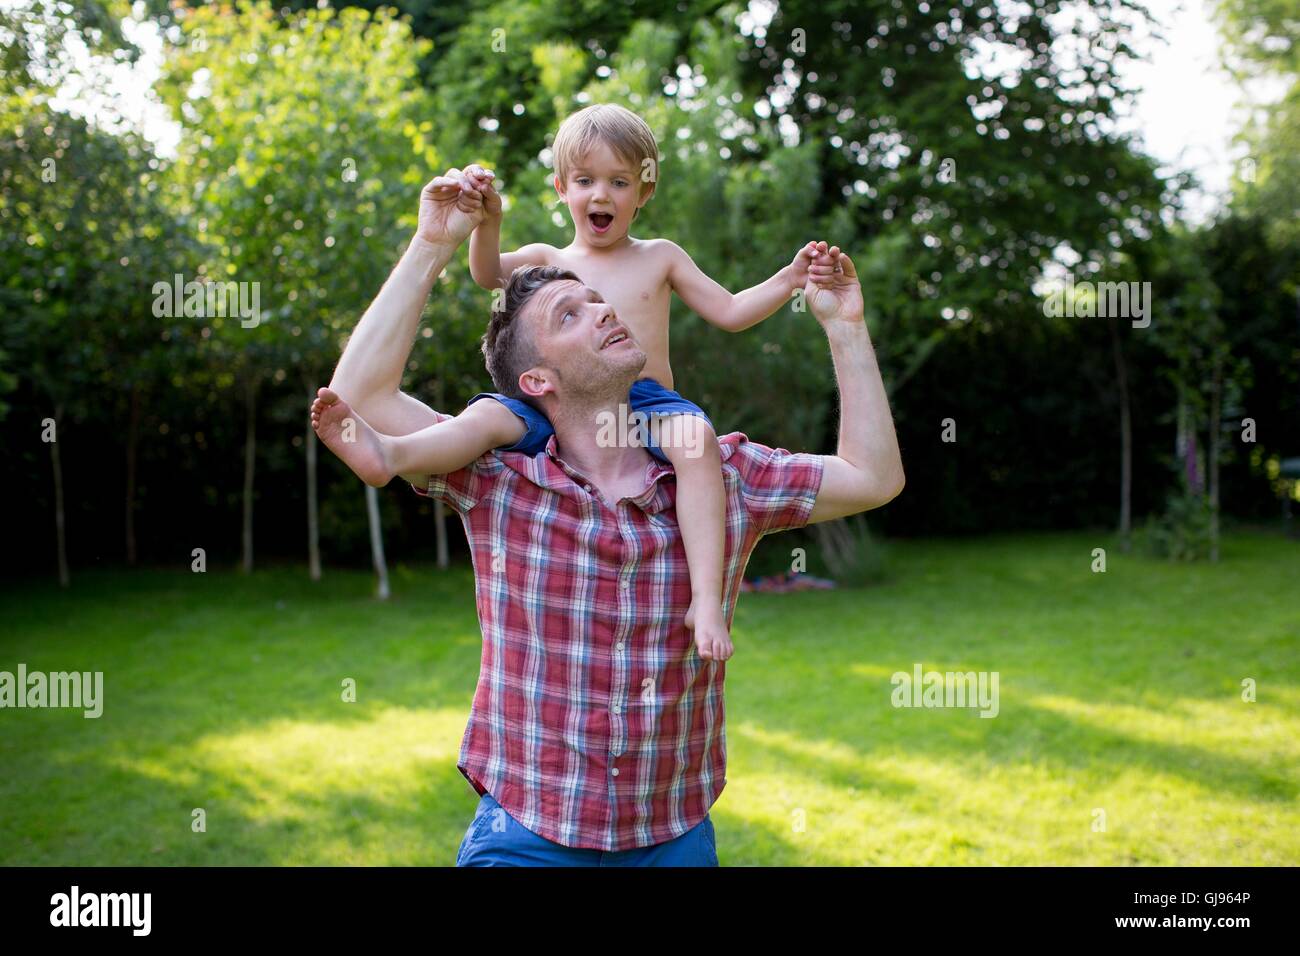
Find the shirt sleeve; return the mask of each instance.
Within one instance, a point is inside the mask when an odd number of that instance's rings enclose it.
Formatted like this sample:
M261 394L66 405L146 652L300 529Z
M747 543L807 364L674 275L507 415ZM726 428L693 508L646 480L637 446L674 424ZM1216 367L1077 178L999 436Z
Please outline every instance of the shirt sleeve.
M821 486L825 461L823 456L809 453L792 453L783 448L774 448L748 440L742 433L722 440L729 443L735 436L739 439L726 463L735 467L740 475L745 508L756 531L760 535L801 528L807 524Z
M424 489L412 483L411 488L415 493L441 501L457 513L464 514L471 510L488 492L492 482L499 469L491 467L495 460L489 452L466 466L448 474L430 475L428 485ZM435 412L439 422L455 417L441 412Z

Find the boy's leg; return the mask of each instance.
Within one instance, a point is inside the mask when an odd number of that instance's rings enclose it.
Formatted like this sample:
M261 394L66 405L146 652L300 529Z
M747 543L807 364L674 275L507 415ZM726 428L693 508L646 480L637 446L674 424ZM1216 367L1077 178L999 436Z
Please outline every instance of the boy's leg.
M697 650L704 659L728 660L734 651L723 614L722 599L726 506L720 455L714 430L704 418L691 414L653 415L649 424L653 439L672 464L677 476L676 514L689 569L693 601L685 624L694 631Z
M312 425L323 442L367 484L382 488L397 475L446 474L463 467L493 448L518 441L527 431L525 424L513 411L497 401L483 401L472 404L460 415L404 436L387 436L376 431L331 389L321 388L311 408Z

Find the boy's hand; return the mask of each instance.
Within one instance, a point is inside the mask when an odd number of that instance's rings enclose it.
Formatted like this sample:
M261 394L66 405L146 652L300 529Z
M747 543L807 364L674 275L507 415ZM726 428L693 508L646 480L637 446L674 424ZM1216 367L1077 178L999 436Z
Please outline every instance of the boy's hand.
M494 173L477 164L472 164L466 168L465 173L471 185L482 196L484 217L495 219L502 217L502 205L501 198L493 184L495 177Z
M790 291L802 288L807 284L810 274L809 270L811 264L818 253L818 248L816 242L810 241L798 251L791 263L785 269L788 278Z

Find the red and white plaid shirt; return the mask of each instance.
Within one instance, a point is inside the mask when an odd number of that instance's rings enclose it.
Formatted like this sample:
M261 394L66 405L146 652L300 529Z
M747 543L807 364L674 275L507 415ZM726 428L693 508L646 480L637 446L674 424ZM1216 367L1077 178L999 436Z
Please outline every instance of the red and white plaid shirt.
M640 494L607 508L594 485L557 457L555 435L542 454L491 451L458 472L431 477L427 490L413 489L443 501L462 516L472 556L483 645L479 679L457 766L479 795L487 791L524 827L553 842L571 847L618 851L670 841L701 822L726 784L725 663L702 660L683 621L691 600L689 572L675 514L676 485L673 468L652 459ZM805 526L821 486L823 457L766 447L735 432L718 438L727 503L723 601L729 626L747 561L762 535Z

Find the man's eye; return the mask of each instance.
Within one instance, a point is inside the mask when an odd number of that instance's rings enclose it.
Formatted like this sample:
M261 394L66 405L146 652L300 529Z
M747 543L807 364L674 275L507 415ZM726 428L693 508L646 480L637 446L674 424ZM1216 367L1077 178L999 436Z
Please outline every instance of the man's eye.
M590 180L585 177L579 177L576 181L579 186L585 186L590 184Z
M571 311L567 311L562 318L562 322L566 321L575 314Z
M614 184L619 187L623 187L628 185L627 180L617 179Z

